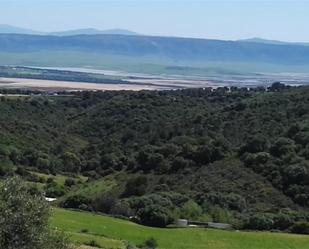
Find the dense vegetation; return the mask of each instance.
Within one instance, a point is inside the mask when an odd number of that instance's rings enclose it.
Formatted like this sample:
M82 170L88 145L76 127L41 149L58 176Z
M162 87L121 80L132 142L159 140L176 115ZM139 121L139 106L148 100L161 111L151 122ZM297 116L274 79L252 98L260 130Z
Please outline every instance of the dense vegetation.
M50 229L48 225L49 217L49 207L43 197L39 193L31 192L28 187L21 182L18 178L9 179L0 185L0 247L4 249L68 249L69 245L68 240L63 235L56 231Z
M233 89L221 88L214 91L204 89L152 92L81 92L69 97L44 97L40 96L18 97L1 97L0 108L0 172L2 176L18 174L30 182L38 182L36 187L45 191L47 196L60 198L57 203L63 207L97 211L127 217L134 217L136 221L147 225L163 227L180 217L194 220L232 223L237 228L268 230L272 229L308 233L309 212L309 87L289 88L277 83L266 92L262 89ZM63 175L64 180L58 181L59 174Z

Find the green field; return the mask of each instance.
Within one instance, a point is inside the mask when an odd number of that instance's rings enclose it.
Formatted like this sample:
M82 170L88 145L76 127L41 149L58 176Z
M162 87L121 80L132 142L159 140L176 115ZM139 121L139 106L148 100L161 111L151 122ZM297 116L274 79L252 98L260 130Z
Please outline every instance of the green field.
M87 242L93 240L97 241L103 248L124 248L122 241L129 241L135 244L140 244L150 237L155 238L158 242L159 248L164 249L309 249L309 236L305 236L279 233L259 232L250 232L224 231L198 228L176 229L163 229L146 227L127 221L110 217L81 212L71 211L60 209L54 209L51 221L51 226L63 230L69 234L74 242Z

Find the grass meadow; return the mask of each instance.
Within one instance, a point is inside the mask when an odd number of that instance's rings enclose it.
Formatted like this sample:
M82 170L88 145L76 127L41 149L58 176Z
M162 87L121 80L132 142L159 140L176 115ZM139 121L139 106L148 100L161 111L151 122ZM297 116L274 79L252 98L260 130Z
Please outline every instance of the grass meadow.
M53 214L51 220L51 226L64 231L69 235L72 241L80 244L94 240L103 248L116 249L124 248L124 241L128 241L137 245L152 237L156 239L160 249L309 249L309 236L279 233L261 232L224 231L200 228L172 228L166 229L146 227L124 220L111 217L84 212L80 212L60 209L53 209Z

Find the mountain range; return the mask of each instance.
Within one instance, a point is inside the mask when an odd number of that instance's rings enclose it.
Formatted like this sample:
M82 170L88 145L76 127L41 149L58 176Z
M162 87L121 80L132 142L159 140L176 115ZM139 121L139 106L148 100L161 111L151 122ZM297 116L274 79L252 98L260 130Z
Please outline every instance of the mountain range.
M46 35L63 36L86 35L112 34L113 35L140 35L142 34L125 29L113 29L101 30L93 28L85 28L69 30L50 32L38 31L30 29L22 28L10 25L4 24L0 24L0 34L17 34L40 35ZM300 45L309 46L309 41L308 43L302 42L288 42L276 40L265 39L257 37L252 38L239 40L236 41L243 42L260 43L264 44L281 45Z
M246 40L231 41L206 39L148 36L138 34L125 30L113 30L101 31L93 29L85 29L48 33L44 33L1 25L0 30L0 64L7 65L16 65L81 67L88 66L113 69L127 70L132 66L134 71L140 72L145 71L152 72L156 70L162 73L162 68L173 68L173 71L187 73L198 68L203 70L207 67L215 68L215 71L226 70L232 71L253 72L271 71L275 70L281 72L308 72L309 66L309 46L305 43L291 43L268 40L257 38Z
M18 34L39 35L46 35L65 36L80 35L84 34L85 35L106 34L111 34L132 35L138 35L138 33L124 29L116 29L100 30L92 28L88 28L71 30L52 32L48 32L38 31L35 30L22 28L4 24L0 24L0 34Z
M298 45L309 46L309 43L301 42L288 42L275 40L265 39L256 37L254 38L239 40L237 41L246 42L261 43L265 44L282 45Z

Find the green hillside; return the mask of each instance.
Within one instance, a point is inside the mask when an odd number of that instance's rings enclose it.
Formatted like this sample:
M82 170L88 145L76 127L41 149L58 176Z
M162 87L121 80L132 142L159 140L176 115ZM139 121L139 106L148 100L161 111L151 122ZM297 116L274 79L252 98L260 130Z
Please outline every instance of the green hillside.
M82 242L88 242L95 239L103 248L115 249L124 248L121 241L129 241L135 244L141 244L147 239L152 237L157 240L160 249L230 249L307 249L309 242L309 236L304 236L287 234L275 233L225 231L197 228L175 229L165 229L144 227L127 221L109 217L87 213L58 209L54 209L51 221L51 226L62 229L70 234L73 241ZM81 230L88 231L82 234Z
M173 91L109 92L80 92L57 96L30 95L24 96L1 96L0 101L0 176L5 177L16 174L30 182L33 189L43 191L46 196L57 199L56 204L61 207L100 212L127 217L135 216L139 223L150 226L165 227L179 217L192 220L230 223L237 229L268 230L278 230L297 233L309 233L309 100L309 87L287 87L277 83L267 90L263 89L219 88L215 90L207 89L193 89Z

